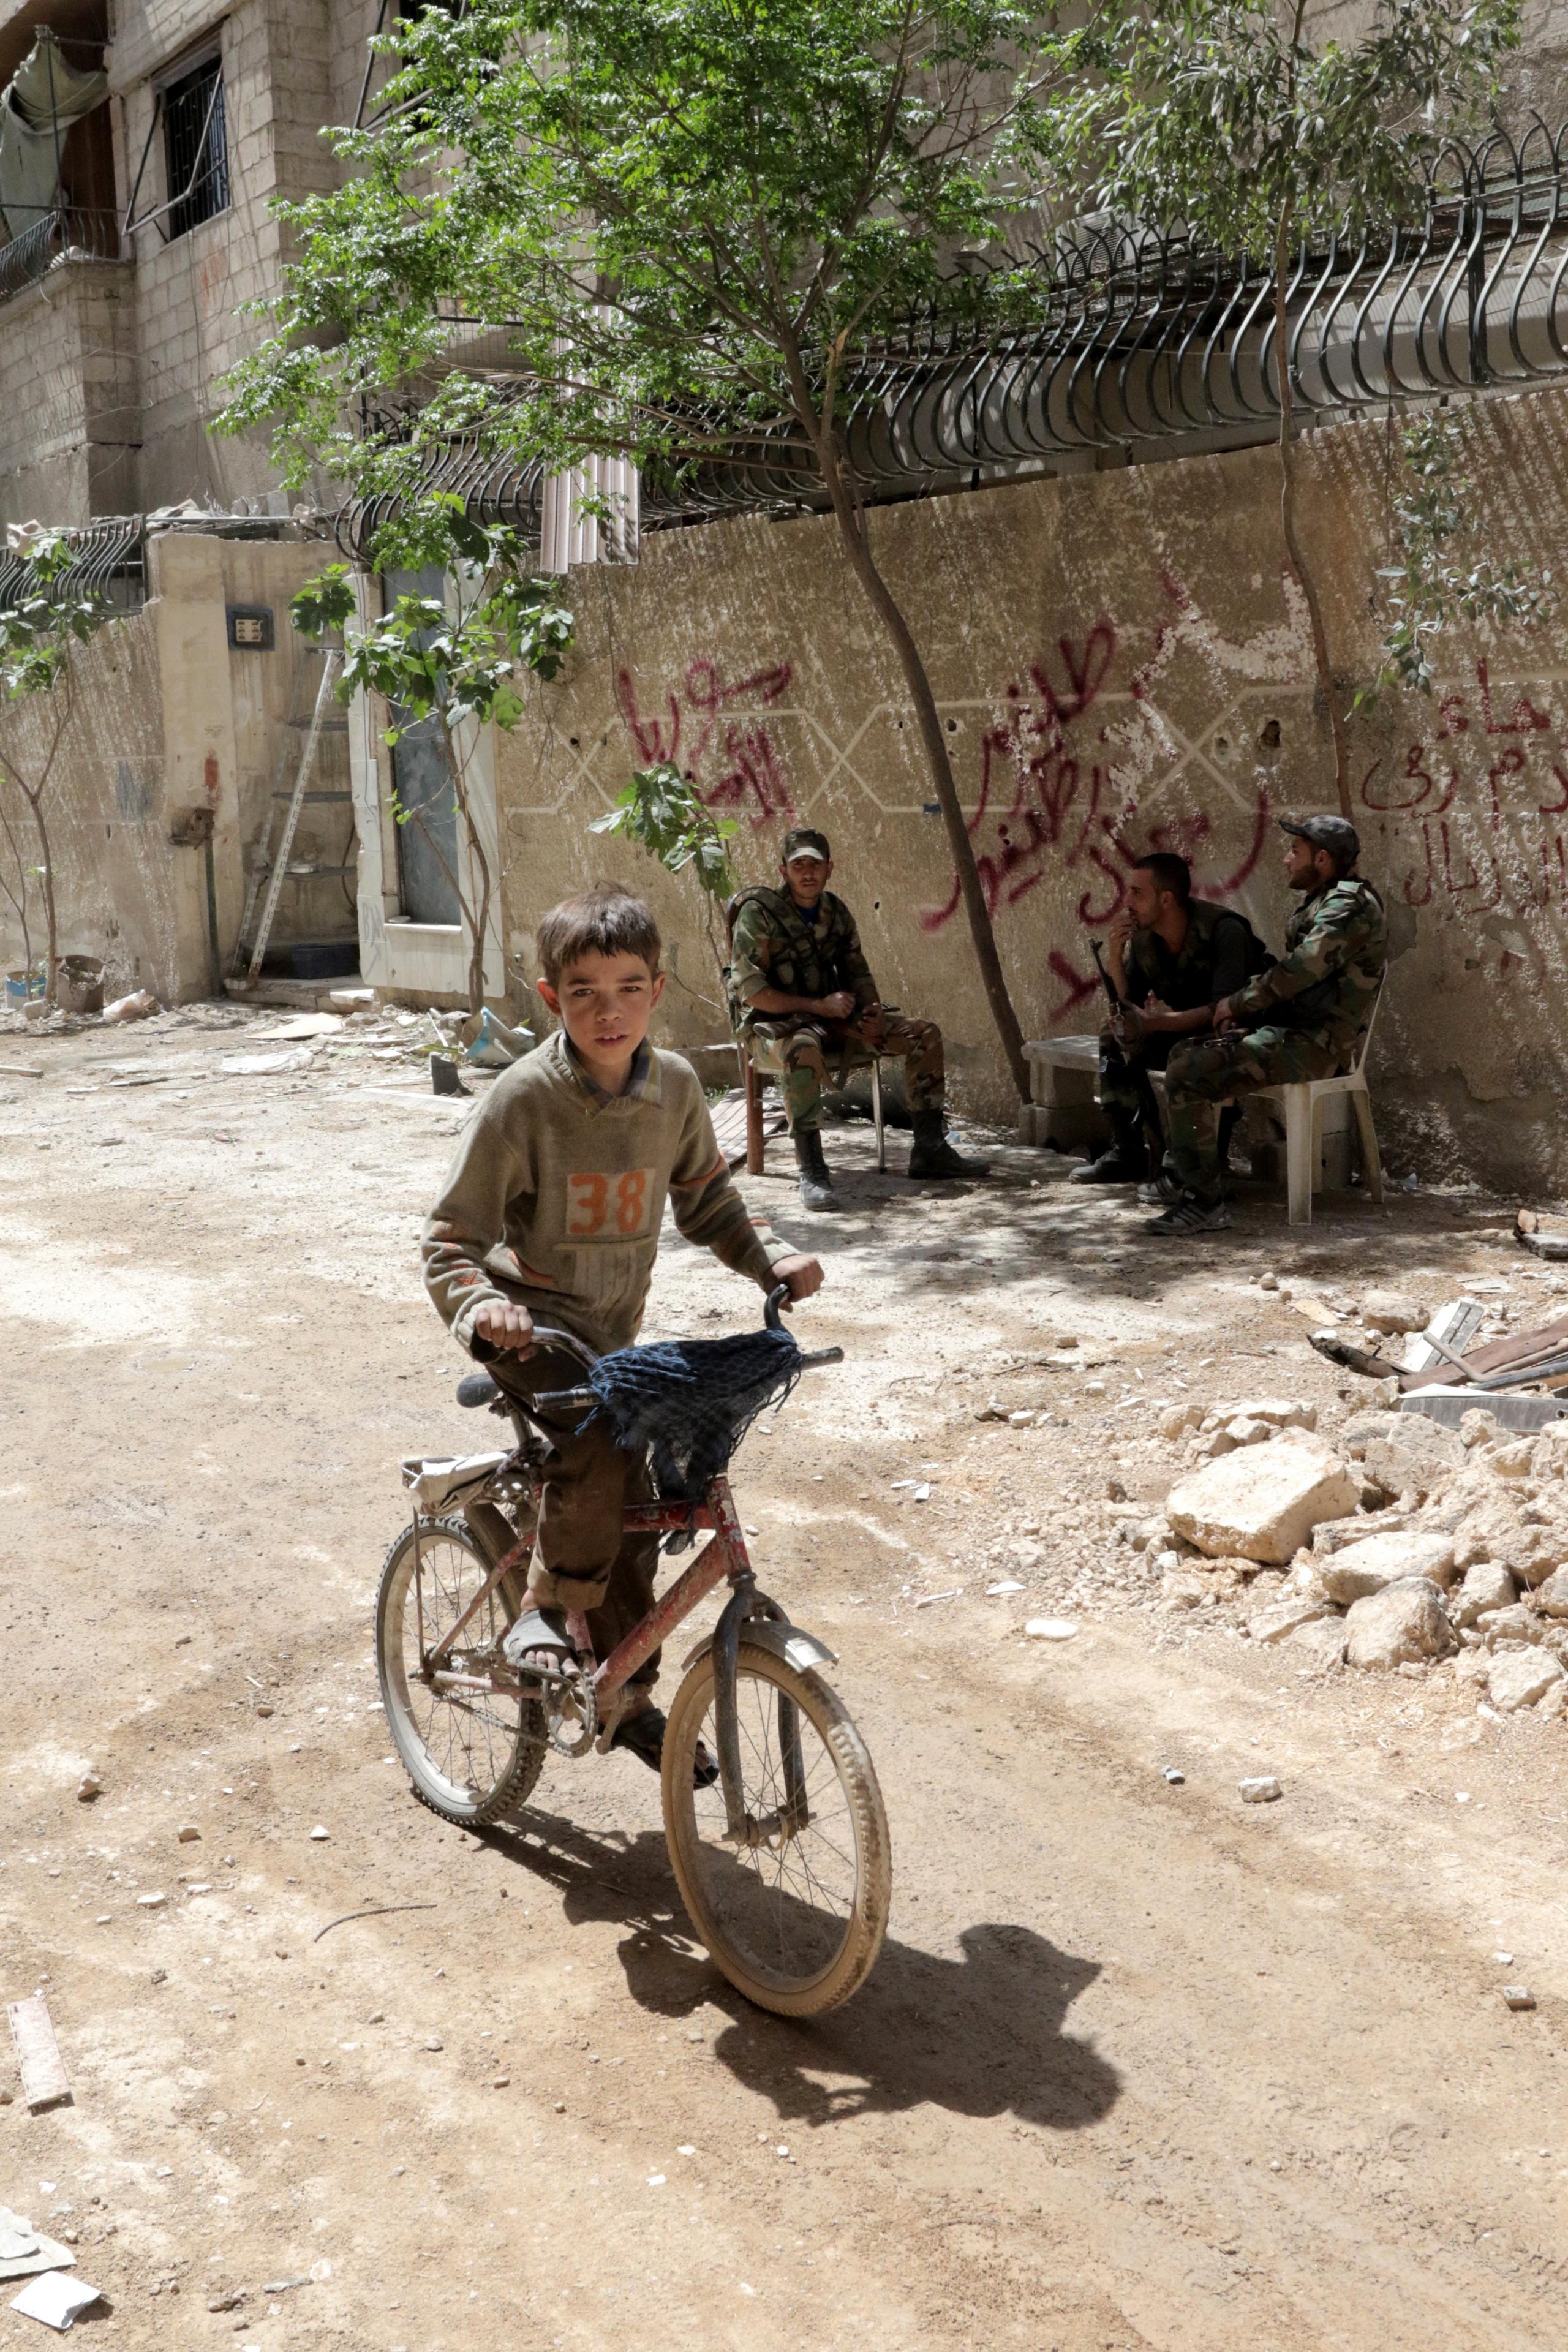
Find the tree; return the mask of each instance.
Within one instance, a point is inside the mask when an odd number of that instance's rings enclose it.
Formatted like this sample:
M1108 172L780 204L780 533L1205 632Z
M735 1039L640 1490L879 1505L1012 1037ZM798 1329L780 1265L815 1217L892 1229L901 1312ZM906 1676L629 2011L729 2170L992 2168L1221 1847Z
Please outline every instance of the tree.
M714 912L736 889L729 845L740 828L732 819L718 818L706 807L693 783L672 763L661 762L649 769L633 772L610 812L591 823L590 831L633 841L653 856L674 877L687 877L697 885L710 955L721 978L725 961L715 929ZM714 1011L722 1009L696 991L687 989Z
M346 565L330 566L297 593L290 607L296 628L312 640L341 631L345 653L336 692L346 702L357 689L380 695L398 716L384 732L390 746L410 727L435 713L467 857L451 860L423 807L393 801L396 822L416 824L453 888L470 945L468 989L470 1012L479 1013L484 1002L484 956L494 887L490 861L476 817L469 773L475 740L473 722L515 728L525 709L519 688L526 672L547 680L557 674L572 640L573 616L559 602L556 583L537 578L524 566L522 543L510 528L485 529L468 520L455 499L437 496L404 521L396 547L405 560L440 566L453 581L452 604L416 595L400 595L389 614L356 626L357 599Z
M834 517L839 546L897 660L946 832L990 1008L1020 1094L1027 1096L1027 1067L924 657L885 572L846 440L846 373L874 338L921 316L985 337L1026 318L1038 297L1028 270L1009 266L1005 234L1034 173L1050 109L1075 103L1084 33L1058 30L1053 12L990 0L487 0L458 12L431 7L395 31L398 68L375 127L333 138L356 174L338 192L279 208L295 247L275 336L232 380L231 430L270 420L278 456L295 483L321 467L361 493L413 501L454 436L478 450L563 469L591 455L624 456L668 479L712 458L805 479Z
M1282 532L1288 562L1308 608L1317 676L1331 733L1335 787L1342 812L1352 814L1348 751L1318 586L1301 547L1297 523L1296 418L1289 352L1290 274L1296 256L1335 229L1384 230L1418 215L1426 199L1426 173L1446 140L1477 127L1495 98L1500 59L1519 40L1519 0L1378 0L1363 37L1315 37L1306 0L1170 0L1142 17L1113 15L1096 22L1085 46L1095 72L1079 110L1053 125L1058 169L1100 178L1103 204L1150 224L1182 224L1194 243L1270 269L1274 316L1267 350L1279 399Z
M1427 415L1404 426L1398 436L1400 476L1392 501L1394 561L1377 575L1389 584L1384 592L1380 668L1356 694L1352 711L1392 686L1433 693L1435 640L1458 621L1497 621L1532 625L1552 617L1558 602L1550 571L1532 583L1511 564L1476 555L1469 500L1473 488L1464 464L1468 423L1460 418Z
M39 881L46 931L45 1001L51 1010L57 1003L58 947L54 865L49 831L48 804L60 751L74 716L79 651L112 615L112 607L103 599L79 594L70 584L69 572L77 555L68 537L57 531L28 535L25 547L31 579L19 603L0 612L0 693L8 706L36 706L39 718L34 753L15 747L17 739L0 740L0 770L26 812L37 845L37 865L28 866L9 813L0 802L0 824L16 868L16 884L0 882L22 928L26 972L32 977L32 939L28 915L30 880Z

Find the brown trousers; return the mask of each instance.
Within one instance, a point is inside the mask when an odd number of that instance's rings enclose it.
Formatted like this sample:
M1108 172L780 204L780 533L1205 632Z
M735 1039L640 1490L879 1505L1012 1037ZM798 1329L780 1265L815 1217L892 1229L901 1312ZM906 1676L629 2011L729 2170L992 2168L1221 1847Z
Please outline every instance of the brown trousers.
M585 1616L596 1660L603 1662L652 1606L658 1554L657 1534L623 1534L623 1512L627 1504L655 1499L645 1459L617 1448L601 1417L579 1430L587 1408L536 1411L531 1416L549 1437L552 1448L542 1495L536 1553L529 1574L528 1595L533 1604L580 1612ZM541 1392L577 1386L583 1380L582 1365L564 1353L544 1351L524 1361L507 1355L485 1367L508 1393L526 1402ZM633 1676L633 1687L650 1688L659 1674L659 1653L656 1651Z

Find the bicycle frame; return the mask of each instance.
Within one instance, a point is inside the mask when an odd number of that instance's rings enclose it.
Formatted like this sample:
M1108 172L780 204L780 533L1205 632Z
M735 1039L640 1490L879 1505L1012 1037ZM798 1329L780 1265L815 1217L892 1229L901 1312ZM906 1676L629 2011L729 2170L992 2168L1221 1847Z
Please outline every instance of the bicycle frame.
M743 1806L736 1688L742 1626L753 1619L787 1626L784 1612L758 1589L727 1477L713 1479L700 1503L650 1503L629 1506L623 1516L624 1533L707 1532L710 1539L628 1635L595 1668L591 1678L597 1716L604 1720L608 1704L648 1658L721 1581L728 1580L732 1591L713 1635L715 1727L729 1836L746 1845L761 1843L774 1830L804 1827L808 1817L795 1709L789 1698L779 1696L779 1727L788 1818L782 1823L756 1823ZM486 1675L456 1672L442 1665L464 1630L510 1570L525 1567L533 1548L531 1536L513 1546L496 1561L474 1599L425 1663L429 1680L438 1688L514 1696L522 1689L522 1677L508 1666L494 1667ZM574 1616L571 1629L580 1649L591 1656L585 1626Z

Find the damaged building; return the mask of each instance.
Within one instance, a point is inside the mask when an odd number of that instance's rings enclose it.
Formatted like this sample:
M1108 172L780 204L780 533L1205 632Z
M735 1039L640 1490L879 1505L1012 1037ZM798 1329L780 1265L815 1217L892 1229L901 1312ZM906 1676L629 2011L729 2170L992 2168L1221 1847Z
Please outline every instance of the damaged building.
M354 977L405 1002L458 1002L468 958L451 882L394 804L442 805L441 759L426 728L387 746L385 710L321 697L322 656L290 630L289 598L324 563L364 543L355 518L282 492L259 442L213 435L226 370L261 336L286 250L271 204L331 185L338 167L320 131L374 106L374 5L23 3L0 16L0 520L70 530L82 579L113 599L119 615L80 655L82 688L52 803L61 950L103 961L108 983L186 999L245 982L268 905L265 969L307 983ZM883 562L927 655L1014 997L1029 1037L1094 1026L1098 987L1088 943L1118 907L1128 845L1183 849L1203 894L1232 899L1277 943L1286 911L1272 819L1330 792L1305 614L1285 577L1258 284L1232 275L1197 322L1173 273L1090 226L1047 288L1026 398L1005 370L907 368L860 446ZM574 650L510 735L484 730L468 771L479 825L500 880L484 966L496 1002L527 1015L533 922L560 893L613 861L589 830L633 768L673 759L739 827L739 870L765 875L790 823L823 825L887 998L942 1013L962 1105L994 1118L1016 1109L970 950L943 830L927 802L899 677L807 497L761 506L730 481L641 513L638 537L611 546L535 473L464 485L473 513L530 521L577 618ZM1568 873L1568 614L1537 628L1446 638L1434 697L1384 696L1351 719L1354 809L1368 872L1388 899L1394 957L1373 1046L1373 1095L1393 1171L1563 1188ZM1391 401L1471 409L1479 538L1531 574L1568 575L1568 161L1561 51L1545 10L1516 65L1510 136L1448 160L1399 248L1320 256L1294 297L1305 534L1347 703L1376 663L1376 574L1390 547ZM688 1044L724 1034L717 971L699 912L676 883L638 865L673 943L666 1034ZM36 711L0 718L0 742L25 761ZM24 593L25 550L0 576L0 603ZM0 901L5 962L21 955L14 910ZM366 609L410 583L365 580Z

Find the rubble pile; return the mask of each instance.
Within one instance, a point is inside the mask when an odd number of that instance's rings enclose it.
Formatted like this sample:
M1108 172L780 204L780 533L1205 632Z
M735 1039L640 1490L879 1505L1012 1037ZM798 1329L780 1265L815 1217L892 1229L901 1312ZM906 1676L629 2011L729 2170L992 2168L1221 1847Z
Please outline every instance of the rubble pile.
M1329 1445L1315 1433L1316 1414L1275 1400L1226 1407L1167 1418L1166 1436L1186 1436L1189 1467L1172 1487L1163 1517L1141 1539L1161 1574L1160 1601L1172 1612L1231 1605L1240 1613L1237 1630L1258 1643L1289 1643L1326 1672L1347 1667L1422 1678L1443 1665L1499 1713L1536 1706L1553 1715L1568 1706L1568 1420L1521 1439L1478 1407L1451 1431L1419 1414L1378 1410L1351 1414Z

